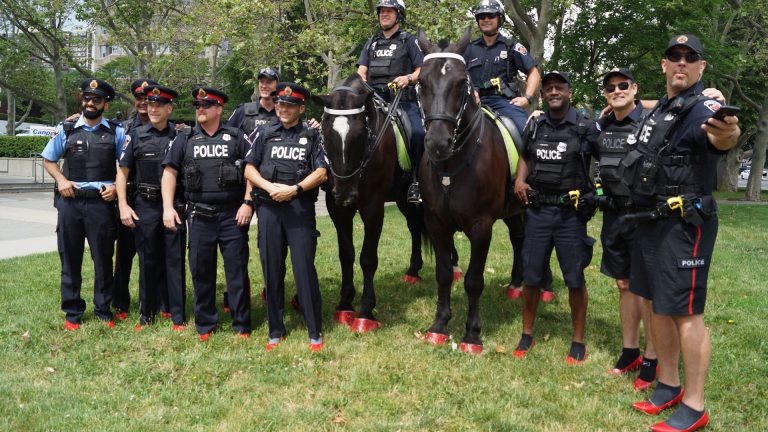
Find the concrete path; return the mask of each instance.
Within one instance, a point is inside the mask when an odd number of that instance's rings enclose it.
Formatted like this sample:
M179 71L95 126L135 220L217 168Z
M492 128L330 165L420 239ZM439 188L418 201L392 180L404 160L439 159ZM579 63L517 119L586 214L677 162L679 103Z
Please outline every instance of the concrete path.
M0 193L0 259L22 256L53 251L57 250L56 228L57 220L57 211L53 206L53 191L45 192ZM318 216L327 215L324 192L320 190L320 196L316 204L316 211ZM251 225L255 228L257 221L253 218Z

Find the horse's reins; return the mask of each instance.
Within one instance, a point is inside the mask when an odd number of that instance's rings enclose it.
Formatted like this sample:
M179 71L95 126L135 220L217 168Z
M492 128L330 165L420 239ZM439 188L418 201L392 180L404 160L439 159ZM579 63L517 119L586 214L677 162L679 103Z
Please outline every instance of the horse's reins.
M362 172L366 167L377 148L396 110L403 93L403 91L397 91L395 96L388 108L388 113L375 138L371 144L370 140L372 136L370 129L369 122L366 116L366 124L368 129L369 145L366 146L366 152L360 165L351 173L347 175L341 175L335 172L329 159L329 170L334 177L341 180L345 180L353 177L357 175L362 175ZM359 114L365 112L365 106L358 108L342 110L331 109L324 106L324 112L336 116L347 116ZM357 94L359 90L346 86L335 87L333 91L343 91L352 92ZM375 95L380 100L385 103L384 99L369 85L363 81L365 87Z

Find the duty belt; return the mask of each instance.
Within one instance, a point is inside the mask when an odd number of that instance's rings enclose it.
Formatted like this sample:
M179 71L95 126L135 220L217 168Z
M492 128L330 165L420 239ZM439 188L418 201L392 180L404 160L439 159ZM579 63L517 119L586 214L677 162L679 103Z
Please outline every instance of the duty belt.
M82 189L74 188L74 197L76 198L97 199L95 198L101 199L101 191L92 189Z
M161 194L161 190L159 186L150 184L139 183L136 187L136 193L143 198L152 201L160 201L162 197Z
M194 203L190 202L187 206L187 212L191 218L199 218L208 221L212 221L216 219L220 213L234 209L242 205L238 203L232 204L222 204L214 205L202 203Z

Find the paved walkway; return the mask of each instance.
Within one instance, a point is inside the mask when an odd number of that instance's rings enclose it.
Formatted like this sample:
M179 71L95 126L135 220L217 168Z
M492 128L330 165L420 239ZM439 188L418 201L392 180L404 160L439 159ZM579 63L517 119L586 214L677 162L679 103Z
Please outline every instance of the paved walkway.
M53 251L57 250L56 228L57 220L57 211L53 206L53 191L45 192L0 193L0 259L22 256ZM327 215L324 192L320 190L320 196L316 205L316 211L318 215ZM256 226L256 218L253 218L251 225Z

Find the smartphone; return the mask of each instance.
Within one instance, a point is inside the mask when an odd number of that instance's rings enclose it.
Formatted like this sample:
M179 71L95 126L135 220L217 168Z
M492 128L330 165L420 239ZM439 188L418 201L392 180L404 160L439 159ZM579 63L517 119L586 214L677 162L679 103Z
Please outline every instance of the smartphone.
M710 117L718 120L723 121L726 116L735 116L740 112L740 108L735 106L724 105L718 110Z

